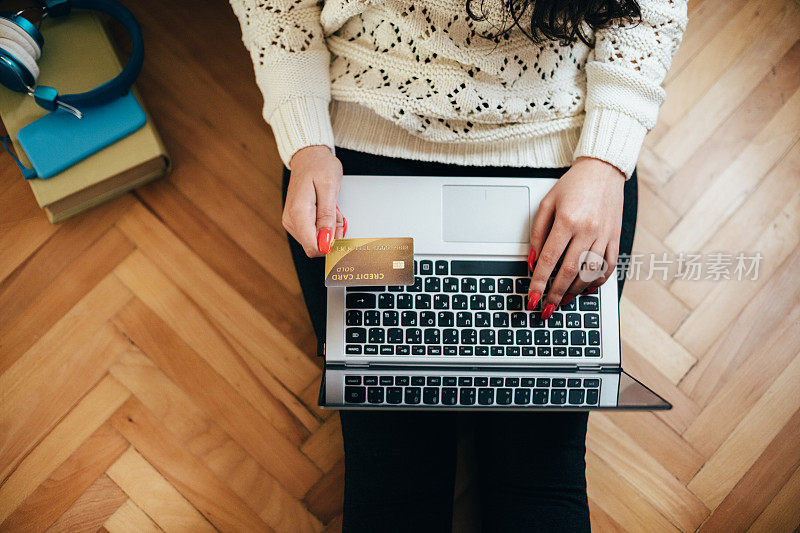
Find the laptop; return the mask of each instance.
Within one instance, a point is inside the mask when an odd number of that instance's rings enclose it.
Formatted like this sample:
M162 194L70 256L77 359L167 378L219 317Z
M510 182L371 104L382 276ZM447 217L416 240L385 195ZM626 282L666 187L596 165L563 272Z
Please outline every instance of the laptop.
M533 213L556 179L345 175L338 204L348 216L348 237L414 237L414 285L402 286L328 287L324 370L318 405L334 409L565 410L621 409L671 409L669 403L622 369L616 275L591 295L581 295L556 310L548 320L541 321L541 302L532 313L524 309L530 277L526 264Z

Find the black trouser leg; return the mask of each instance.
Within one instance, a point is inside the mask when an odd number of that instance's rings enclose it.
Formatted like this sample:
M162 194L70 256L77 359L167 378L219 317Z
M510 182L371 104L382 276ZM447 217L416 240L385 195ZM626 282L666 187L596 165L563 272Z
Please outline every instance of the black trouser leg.
M476 432L483 528L483 532L584 532L590 529L585 473L585 438L588 413L476 413Z

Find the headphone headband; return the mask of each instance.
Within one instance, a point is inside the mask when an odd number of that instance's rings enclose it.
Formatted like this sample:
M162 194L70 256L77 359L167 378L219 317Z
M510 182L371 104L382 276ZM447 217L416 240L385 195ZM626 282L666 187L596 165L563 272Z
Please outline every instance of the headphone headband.
M124 95L131 87L140 73L143 64L144 52L143 38L140 26L131 12L121 4L114 0L46 0L46 14L54 17L68 15L70 8L91 10L105 13L115 19L123 25L131 37L132 43L132 49L128 62L120 73L116 77L89 91L53 97L53 110L57 105L57 101L76 107L102 104Z

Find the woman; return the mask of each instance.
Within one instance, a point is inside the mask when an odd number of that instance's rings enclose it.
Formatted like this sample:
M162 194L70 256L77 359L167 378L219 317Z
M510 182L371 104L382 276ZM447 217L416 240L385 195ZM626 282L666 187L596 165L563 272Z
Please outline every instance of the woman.
M317 336L324 338L324 287L320 256L328 253L333 239L344 236L348 222L336 205L342 174L453 175L559 177L558 181L541 203L532 227L529 261L532 273L527 309L541 309L542 319L580 293L594 290L612 274L620 250L630 253L636 214L635 164L646 132L653 127L665 93L661 86L687 22L684 0L327 0L231 0L255 67L256 80L264 95L264 119L271 125L284 165L284 225L289 234L296 267ZM457 418L454 413L341 412L346 464L344 527L345 531L399 530L449 531L451 524ZM589 520L584 469L586 414L470 414L476 427L484 531L589 530ZM606 274L589 283L579 270L600 268L597 261L582 261L586 251L608 262Z

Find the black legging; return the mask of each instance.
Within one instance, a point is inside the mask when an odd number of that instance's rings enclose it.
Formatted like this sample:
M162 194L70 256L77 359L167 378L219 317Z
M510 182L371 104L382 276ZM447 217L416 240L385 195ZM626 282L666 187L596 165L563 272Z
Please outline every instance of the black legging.
M343 526L344 532L399 531L423 531L450 532L452 524L453 493L456 467L457 424L460 417L469 417L475 429L483 531L590 531L585 474L585 440L588 413L415 412L414 411L340 411L346 463ZM385 157L337 148L337 153L346 174L457 176L560 177L567 169L538 169L522 167L472 167ZM319 339L325 339L325 289L323 285L323 259L307 259L301 246L290 236L291 252L314 330ZM637 187L635 174L626 184L620 252L630 254L636 221ZM284 168L283 194L284 201L290 173Z

